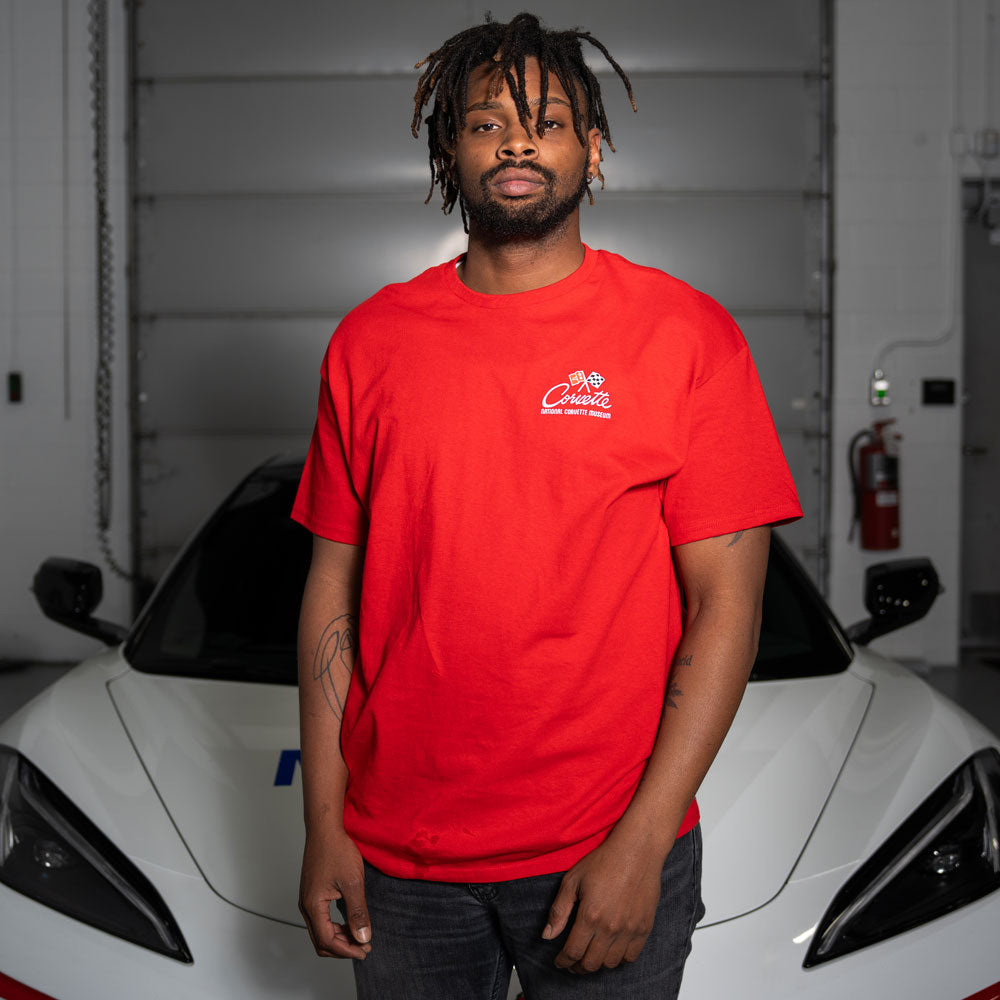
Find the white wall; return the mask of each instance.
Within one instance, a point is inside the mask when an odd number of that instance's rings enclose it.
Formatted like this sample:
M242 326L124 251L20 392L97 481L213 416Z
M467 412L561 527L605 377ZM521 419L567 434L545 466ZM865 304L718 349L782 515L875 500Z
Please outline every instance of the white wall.
M94 386L96 348L94 203L86 3L68 0L65 57L68 91L64 143L64 0L0 0L0 365L3 393L0 403L0 660L75 658L98 645L41 617L29 589L36 567L45 556L56 554L102 562L96 540ZM115 482L111 539L118 561L127 561L127 426L124 372L127 315L124 292L126 253L124 225L125 187L124 143L125 47L123 4L112 0L110 7L111 128L110 133L115 255L117 347L114 436ZM128 589L105 569L105 598L99 613L113 620L126 622L129 611ZM23 373L24 399L19 405L7 402L6 373L12 369Z
M835 230L837 269L835 289L832 598L833 608L846 623L863 617L860 580L865 566L891 556L931 556L947 589L924 621L876 642L875 648L934 664L954 664L958 656L961 453L961 407L925 407L919 402L922 378L954 378L961 394L962 356L961 303L960 178L977 173L973 161L960 152L973 132L988 124L984 119L986 6L989 0L837 0L836 9L835 66L835 116L838 128L835 176ZM882 417L895 418L901 435L901 549L896 553L862 552L856 543L846 542L852 504L845 455L852 433ZM934 342L922 347L901 347L888 355L884 367L891 378L892 406L873 409L868 402L868 383L878 351L897 340Z

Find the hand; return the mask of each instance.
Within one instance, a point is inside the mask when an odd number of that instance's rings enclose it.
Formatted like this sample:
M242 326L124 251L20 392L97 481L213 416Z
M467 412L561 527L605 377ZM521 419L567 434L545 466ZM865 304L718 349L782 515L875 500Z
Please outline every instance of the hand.
M364 868L360 852L347 833L341 830L330 836L307 836L300 883L299 908L304 918L315 950L319 956L363 959L371 949L371 930L364 890ZM343 898L347 916L347 925L338 923L331 918L331 902Z
M570 934L555 961L556 966L577 973L594 972L603 967L615 968L623 961L632 962L638 957L652 928L660 894L661 876L664 859L659 853L617 849L613 833L605 842L587 855L564 875L558 894L550 909L549 920L542 937L549 940L561 934L567 924L575 902L579 904Z

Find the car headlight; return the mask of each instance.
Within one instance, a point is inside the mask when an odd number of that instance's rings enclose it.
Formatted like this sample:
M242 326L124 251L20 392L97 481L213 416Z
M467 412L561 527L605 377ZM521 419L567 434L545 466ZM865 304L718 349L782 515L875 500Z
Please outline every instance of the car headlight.
M188 963L193 961L180 931L163 900L145 875L43 774L18 752L0 745L0 882L47 906L118 937Z
M901 933L972 902L1000 887L1000 754L994 748L978 752L950 775L907 819L843 886L817 927L803 966L811 967Z

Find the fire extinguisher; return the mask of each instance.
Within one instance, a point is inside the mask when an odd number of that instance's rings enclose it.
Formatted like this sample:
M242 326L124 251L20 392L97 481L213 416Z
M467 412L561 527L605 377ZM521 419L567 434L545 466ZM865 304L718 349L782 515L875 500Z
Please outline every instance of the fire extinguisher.
M896 420L876 421L871 429L863 429L852 438L848 455L854 498L854 516L848 540L853 539L856 525L860 522L862 548L872 550L894 549L900 547L899 508L899 462L897 448L900 435L887 433L883 430Z

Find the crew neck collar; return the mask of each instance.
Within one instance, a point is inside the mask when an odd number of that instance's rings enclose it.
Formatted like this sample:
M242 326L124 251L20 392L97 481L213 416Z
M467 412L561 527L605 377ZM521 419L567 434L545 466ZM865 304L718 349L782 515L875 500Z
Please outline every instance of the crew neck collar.
M467 287L461 280L457 272L457 265L465 257L463 253L444 266L444 280L450 291L464 301L482 308L494 309L517 308L559 297L574 291L590 279L599 255L584 243L584 258L579 267L566 277L556 282L539 288L521 292L498 294L478 292Z

